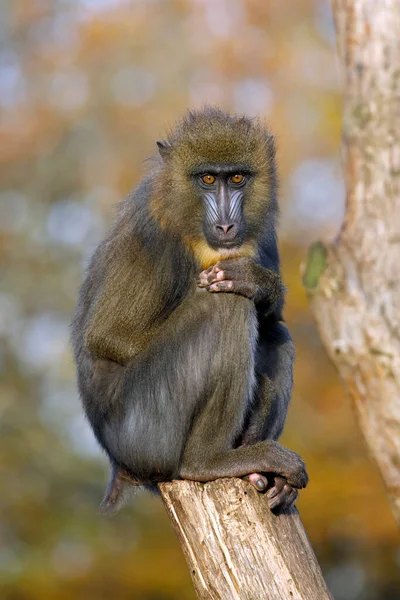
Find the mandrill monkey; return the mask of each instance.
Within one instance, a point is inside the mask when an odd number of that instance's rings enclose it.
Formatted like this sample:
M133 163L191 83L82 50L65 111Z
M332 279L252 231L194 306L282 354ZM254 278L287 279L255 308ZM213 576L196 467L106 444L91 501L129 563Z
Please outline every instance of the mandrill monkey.
M223 477L246 477L258 491L266 490L270 509L279 510L292 504L308 479L302 458L276 441L282 432L291 395L294 346L283 320L284 288L280 275L276 235L277 207L274 139L260 122L241 116L233 116L213 107L189 113L158 146L160 157L153 171L119 207L118 218L91 260L73 321L73 343L78 372L78 384L86 413L98 441L111 460L112 476L102 507L106 512L119 509L130 487L143 484L155 488L157 483L178 478L206 482Z

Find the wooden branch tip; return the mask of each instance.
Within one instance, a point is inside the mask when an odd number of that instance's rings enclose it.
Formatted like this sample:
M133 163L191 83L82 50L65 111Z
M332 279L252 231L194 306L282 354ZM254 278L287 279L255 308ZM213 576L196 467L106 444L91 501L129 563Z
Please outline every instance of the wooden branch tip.
M258 493L249 483L239 479L222 479L205 484L188 481L175 481L159 485L162 498L184 552L198 598L212 600L322 600L331 599L318 564L305 532L296 508L292 508L278 516L269 511L265 495Z

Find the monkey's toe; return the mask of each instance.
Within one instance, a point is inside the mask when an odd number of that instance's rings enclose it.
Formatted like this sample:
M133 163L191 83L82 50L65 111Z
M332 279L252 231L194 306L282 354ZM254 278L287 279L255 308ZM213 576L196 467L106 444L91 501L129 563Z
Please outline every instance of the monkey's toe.
M265 492L268 486L268 481L266 477L258 473L253 473L243 478L247 481L259 492Z
M289 484L288 485L287 480L281 477L274 477L274 485L267 493L269 507L273 512L278 513L291 506L296 500L298 496L298 491Z

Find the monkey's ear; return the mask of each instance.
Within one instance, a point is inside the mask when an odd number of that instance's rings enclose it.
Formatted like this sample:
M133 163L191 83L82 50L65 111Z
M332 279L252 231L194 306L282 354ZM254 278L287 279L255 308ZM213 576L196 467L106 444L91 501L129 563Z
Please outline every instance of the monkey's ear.
M160 156L162 157L164 161L168 159L171 153L171 151L172 147L170 143L165 141L158 141L156 142L159 152Z

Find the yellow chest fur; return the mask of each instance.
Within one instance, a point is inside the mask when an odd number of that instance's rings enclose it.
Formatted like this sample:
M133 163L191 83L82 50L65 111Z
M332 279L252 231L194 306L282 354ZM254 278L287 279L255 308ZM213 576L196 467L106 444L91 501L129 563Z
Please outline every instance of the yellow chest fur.
M203 269L206 269L218 262L219 260L223 260L231 258L248 257L254 257L256 253L254 245L248 242L243 244L241 247L237 248L216 250L210 247L204 240L196 239L187 239L186 241L198 261Z

